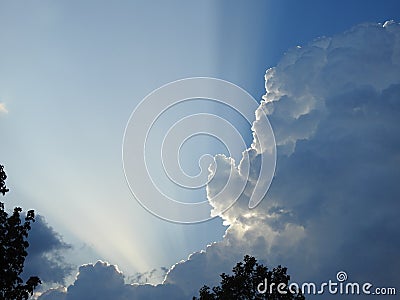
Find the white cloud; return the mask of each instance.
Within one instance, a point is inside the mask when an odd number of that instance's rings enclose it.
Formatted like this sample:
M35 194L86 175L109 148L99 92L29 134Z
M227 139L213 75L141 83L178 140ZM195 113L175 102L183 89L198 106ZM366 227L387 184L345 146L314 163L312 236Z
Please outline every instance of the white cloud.
M5 103L0 103L0 113L8 113L8 111L5 105Z
M247 206L252 187L251 182L238 202L221 216L229 226L222 241L208 246L205 251L192 254L188 260L172 266L162 286L128 286L123 283L122 275L113 267L102 264L83 268L74 284L68 288L66 299L91 299L89 287L104 299L124 299L127 294L133 299L157 299L162 291L163 299L178 299L182 289L186 298L193 296L203 284L214 285L219 282L219 274L230 270L246 254L253 255L271 267L280 264L287 266L293 280L332 280L339 269L346 269L351 280L370 281L383 286L395 285L398 277L400 244L398 240L400 221L398 217L400 188L400 62L400 25L393 23L359 25L342 34L329 38L321 38L305 46L291 49L276 67L266 72L266 93L256 115L262 110L268 114L277 141L278 155L276 174L269 192L263 202L251 211ZM253 175L258 173L258 151L268 145L269 139L262 134L265 126L258 117L252 128L258 137L249 151L249 163ZM219 155L214 178L207 188L208 195L215 195L227 180L224 174L230 174L232 160ZM240 173L237 169L233 174L240 181ZM216 212L221 203L212 202ZM105 289L114 296L107 298ZM229 190L225 195L229 198Z

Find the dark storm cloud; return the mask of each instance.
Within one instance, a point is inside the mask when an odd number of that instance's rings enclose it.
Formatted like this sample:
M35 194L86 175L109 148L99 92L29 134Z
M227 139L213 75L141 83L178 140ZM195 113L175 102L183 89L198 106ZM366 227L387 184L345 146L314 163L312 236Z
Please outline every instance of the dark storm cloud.
M51 283L64 283L64 278L71 273L73 269L71 265L67 264L64 260L63 253L72 247L63 241L61 236L50 227L42 216L36 215L36 221L32 224L32 228L28 237L29 247L24 269L24 276L27 277L34 275L39 276L42 282Z

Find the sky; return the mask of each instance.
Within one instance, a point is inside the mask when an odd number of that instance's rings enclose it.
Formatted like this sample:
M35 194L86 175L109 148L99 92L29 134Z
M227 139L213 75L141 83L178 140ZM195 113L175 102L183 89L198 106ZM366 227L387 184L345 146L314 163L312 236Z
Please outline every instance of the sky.
M398 223L396 218L399 172L399 150L398 131L400 60L400 29L396 23L383 25L388 20L399 22L400 4L396 1L258 1L233 3L226 1L85 1L0 2L0 118L1 136L0 159L8 175L7 208L18 205L27 210L33 208L40 216L32 231L26 273L37 272L44 282L39 299L91 299L90 285L103 286L102 299L157 299L161 294L173 299L190 298L204 284L216 285L219 273L226 272L248 252L266 263L287 265L291 274L300 280L327 280L344 268L354 280L373 280L382 285L396 285ZM194 224L165 221L144 209L131 193L137 184L145 186L144 174L133 171L139 181L128 185L125 177L122 154L125 129L135 108L152 92L168 83L189 77L211 77L229 81L248 92L258 102L247 106L255 113L249 123L225 106L201 99L174 107L161 118L154 136L163 138L174 122L196 113L213 113L236 124L242 143L229 154L221 141L209 137L194 137L182 145L182 168L192 176L198 172L198 159L203 154L226 154L216 158L217 169L202 168L206 177L211 173L214 180L196 190L183 191L166 180L157 179L170 195L181 201L209 201L211 220ZM270 189L257 209L248 210L249 195L256 182L260 162L271 145L270 126L273 130L276 147L276 168ZM243 182L243 170L247 163L250 171L249 184L233 208L223 211L233 198L234 189L227 189L218 200L213 198L230 173L235 182ZM149 147L149 170L163 175L156 160L158 149ZM160 104L154 103L146 113L159 113ZM127 285L146 281L162 285ZM216 128L211 121L205 128L211 131ZM175 152L165 162L175 161ZM44 293L49 286L60 288ZM141 123L133 128L146 129ZM238 165L247 147L240 169ZM264 186L268 185L268 179L262 178ZM199 130L192 125L185 128Z

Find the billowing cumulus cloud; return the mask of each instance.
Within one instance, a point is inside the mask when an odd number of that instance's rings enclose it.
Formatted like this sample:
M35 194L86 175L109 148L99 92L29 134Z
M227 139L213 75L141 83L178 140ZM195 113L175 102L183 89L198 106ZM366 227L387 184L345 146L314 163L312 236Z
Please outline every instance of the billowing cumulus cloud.
M400 252L400 242L393 238L398 235L400 221L396 214L399 210L400 178L400 26L392 21L382 24L366 24L357 26L342 34L329 38L321 38L303 47L297 47L289 51L278 65L266 72L265 80L266 93L258 110L253 128L258 137L249 151L256 153L257 143L264 143L266 148L270 140L262 136L266 125L260 115L262 111L266 113L274 130L278 151L276 174L267 196L256 209L249 210L247 206L249 191L245 192L236 204L221 216L229 226L223 241L209 246L205 252L193 254L187 262L179 263L169 272L166 281L187 287L187 293L193 292L192 286L200 287L201 283L216 284L219 279L217 274L229 271L232 265L247 253L254 255L271 266L282 264L287 266L295 279L321 281L334 279L337 271L345 269L352 280L369 281L386 286L395 285L396 273L400 266L396 253ZM232 167L229 158L218 158L217 163L218 167L214 178L208 187L208 194L218 193L226 171ZM250 155L250 164L253 171L259 168L258 155ZM188 276L193 269L194 276ZM215 207L221 203L211 203Z
M246 254L253 255L269 266L286 265L294 281L325 281L335 278L337 270L346 270L351 281L370 282L382 286L396 286L400 264L398 257L400 250L399 232L400 154L400 25L393 22L383 24L362 24L336 36L318 39L305 46L289 50L279 64L266 72L265 81L266 93L257 111L253 129L258 138L247 152L249 159L242 162L249 164L251 176L256 176L260 167L260 149L268 149L270 138L263 133L266 125L260 115L266 113L274 130L278 152L276 173L268 194L255 209L249 210L248 204L253 184L249 183L237 203L220 216L229 227L222 241L209 245L205 251L192 254L188 260L178 263L170 269L163 284L156 287L127 285L114 267L102 264L82 267L75 282L60 299L93 299L89 286L98 288L100 298L108 288L113 297L96 299L122 299L128 294L133 299L157 299L163 291L163 299L178 299L182 293L189 299L205 284L214 285L218 283L220 273L227 272ZM214 177L206 189L209 196L216 195L227 180L226 176L234 166L230 158L218 156ZM221 202L232 199L220 199L211 203L217 212ZM234 171L235 180L242 181L240 168ZM101 277L107 272L111 273L105 277Z
M74 283L66 289L61 288L50 290L43 294L37 299L42 300L50 299L55 300L111 300L134 300L139 299L143 300L150 299L185 299L184 295L178 287L167 284L161 284L156 286L145 284L139 285L125 284L124 275L120 272L116 266L103 262L99 261L95 264L90 264L84 265L79 268L79 272Z

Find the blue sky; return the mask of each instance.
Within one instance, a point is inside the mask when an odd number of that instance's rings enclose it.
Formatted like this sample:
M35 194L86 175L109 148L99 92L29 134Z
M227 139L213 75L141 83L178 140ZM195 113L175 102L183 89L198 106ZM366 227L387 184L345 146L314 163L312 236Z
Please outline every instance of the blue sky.
M7 197L7 206L20 205L25 209L34 208L73 249L63 252L68 262L74 265L93 263L100 259L116 265L128 276L137 272L145 272L154 268L168 267L213 242L221 241L226 229L220 217L208 222L192 225L173 224L156 218L141 207L132 196L125 181L121 158L123 132L134 107L150 92L171 81L194 76L210 76L230 81L245 89L258 101L265 94L264 75L268 68L276 66L288 49L305 45L319 37L339 34L357 24L366 22L381 23L393 19L399 22L400 4L396 1L382 1L258 1L233 3L228 1L122 1L115 3L108 1L48 1L24 3L16 1L0 1L0 101L8 111L0 114L1 139L0 158L9 176L8 183L11 191ZM248 147L253 137L248 126L242 132ZM217 154L220 148L211 143L208 149L212 155ZM187 154L188 163L198 160L198 154L192 158ZM196 197L206 197L204 188Z

